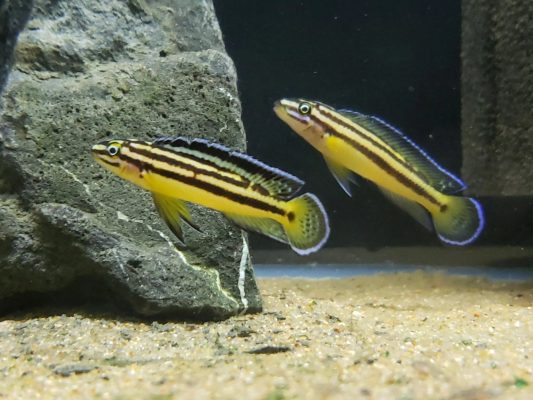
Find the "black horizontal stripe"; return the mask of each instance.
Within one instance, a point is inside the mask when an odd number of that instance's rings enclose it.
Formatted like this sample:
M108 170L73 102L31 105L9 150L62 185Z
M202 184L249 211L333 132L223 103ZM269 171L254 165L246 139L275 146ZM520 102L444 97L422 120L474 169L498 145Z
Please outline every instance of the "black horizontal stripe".
M381 157L379 155L352 139L348 138L332 129L330 133L348 142L353 148L361 153L381 168L381 169L414 192L423 197L433 204L434 204L440 207L443 205L439 201L432 196L421 186L411 180L393 167Z
M258 175L267 180L274 178L282 179L294 192L302 186L301 182L288 174L282 174L269 166L244 154L221 145L212 144L204 140L191 140L189 141L181 137L177 138L161 139L154 142L156 145L165 144L169 146L178 148L182 147L220 159L227 161L239 168L243 170L250 175Z
M196 140L192 140L188 145L187 148L210 155L217 158L230 161L238 167L244 170L250 174L259 174L263 176L272 177L273 174L271 170L267 169L260 164L239 156L240 153L234 151L228 148L225 148L221 146L216 146L210 145L206 142Z
M182 162L171 157L156 153L149 150L136 148L127 144L126 146L131 152L166 164L170 166L178 167L192 172L195 174L200 174L212 177L230 184L240 187L246 188L249 186L249 182L234 179L220 174L216 172L198 168L192 165ZM164 151L168 151L173 154L175 154L168 150L159 148Z
M197 162L202 163L208 166L216 168L223 172L229 172L227 173L237 174L236 171L228 167L226 167L212 160L205 158L186 152L178 150L178 148L175 150L170 150L160 147L158 147L167 151L171 151L173 153L183 157ZM250 183L249 179L241 175L240 175L246 183L246 187L248 187ZM217 157L220 161L224 161L223 160Z
M159 139L152 143L152 146L163 149L167 151L171 151L172 153L177 154L219 169L225 172L236 173L229 168L220 165L214 161L194 155L182 150L186 149L194 151L208 155L205 151L200 151L196 149L191 149L190 142L183 138L179 137L177 138L173 138ZM225 152L226 157L222 158L219 156L213 156L220 160L226 159L229 153L230 152Z
M138 169L147 171L161 176L170 179L195 187L208 192L212 194L220 196L240 204L256 208L265 211L280 215L285 215L285 211L277 207L264 202L260 200L247 197L230 191L207 182L202 181L193 177L187 177L169 170L157 168L151 163L142 162L134 158L125 155L121 153L120 158L124 161L135 165Z
M241 174L235 169L230 168L223 165L207 158L202 157L182 150L182 148L176 146L172 146L176 148L172 150L169 150L173 153L178 155L192 160L218 169L221 171L230 173L235 174L239 174L243 181L242 187L250 188L260 194L265 196L269 196L270 194L269 190L263 186L260 182L254 182ZM225 160L217 156L210 154L208 156L214 157L221 162L225 162ZM237 169L243 169L238 166L234 164ZM200 153L202 153L198 150L191 150ZM249 171L244 170L246 173L252 173ZM168 148L163 148L167 151L169 151ZM266 176L263 174L259 176ZM275 176L273 176L269 179L271 179Z
M378 148L388 154L393 159L398 162L411 171L417 173L411 165L400 158L393 152L388 148L384 146L373 138L362 133L357 128L346 122L337 117L333 112L319 108L318 111L324 114L336 124L340 125L349 130L353 133L369 141L374 146Z
M114 167L120 167L120 163L118 161L116 162L107 160L103 158L100 158L98 159L105 163Z
M403 185L404 185L420 196L426 199L431 203L441 207L442 205L439 201L432 196L422 187L401 173L376 153L349 137L338 132L332 126L325 130L335 136L345 141L355 149L378 166L390 176L391 176ZM334 116L330 112L324 113L324 110L319 110L334 122L342 126L361 137L369 140L371 145L383 150L386 154L390 156L408 169L412 171L413 169L380 143L376 142L374 139L364 135L355 128ZM318 117L311 115L311 119L320 126L324 126L324 122L318 119Z
M184 152L177 150L175 153L183 157L188 158L194 161L199 162L218 169L222 171L234 174L239 174L235 170L217 163L217 162L186 152ZM265 196L269 196L270 192L259 183L252 183L252 181L243 175L240 175L244 183L242 186L246 188L250 188L255 191ZM221 161L225 161L217 157L216 158Z
M310 112L309 116L322 130L345 141L355 149L360 152L377 165L388 174L407 187L437 206L442 207L442 204L419 185L394 168L380 156L374 152L360 144L356 141L340 133L333 127L322 121ZM412 166L400 159L391 151L373 138L365 135L350 124L343 121L334 114L334 110L326 110L324 106L316 107L318 112L323 114L337 124L349 130L358 136L368 140L372 145L380 149L409 170L416 173Z

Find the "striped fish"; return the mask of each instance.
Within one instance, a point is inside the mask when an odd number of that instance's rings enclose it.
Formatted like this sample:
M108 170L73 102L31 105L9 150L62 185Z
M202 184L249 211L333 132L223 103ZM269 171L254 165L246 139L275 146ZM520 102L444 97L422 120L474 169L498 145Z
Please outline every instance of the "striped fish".
M183 242L182 220L195 228L186 202L195 203L221 212L229 219L244 229L260 233L290 245L297 254L305 255L318 250L324 245L329 235L328 218L320 201L312 194L308 193L295 197L305 182L289 174L258 161L247 155L201 139L190 140L182 137L172 138L163 138L150 142L135 140L114 140L102 142L93 146L92 153L96 161L111 172L151 192L156 208L163 219L176 236Z
M346 110L337 110L319 102L300 99L283 99L275 103L274 110L278 117L286 123L323 155L330 170L343 189L351 196L350 184L353 180L353 172L376 184L385 195L430 230L435 230L439 237L444 243L452 245L468 245L478 238L484 227L484 219L481 205L474 199L461 196L460 192L465 189L466 184L439 165L412 141L395 128L378 118Z

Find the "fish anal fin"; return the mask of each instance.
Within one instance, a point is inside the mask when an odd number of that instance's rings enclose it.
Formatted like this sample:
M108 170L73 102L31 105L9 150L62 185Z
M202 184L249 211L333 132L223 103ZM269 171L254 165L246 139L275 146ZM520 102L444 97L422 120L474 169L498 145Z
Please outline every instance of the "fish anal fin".
M238 226L247 231L257 232L283 243L289 243L283 227L281 224L273 220L266 218L253 217L230 213L223 213L227 218Z
M336 180L345 192L351 197L352 195L350 183L356 183L355 178L353 172L346 168L341 164L328 157L324 157L326 163L330 171Z
M404 197L396 194L382 187L378 186L382 193L392 202L411 216L418 222L428 230L433 231L434 230L433 221L431 215L424 207L419 204Z
M182 227L182 221L184 221L197 231L201 232L199 228L192 222L192 218L189 210L185 202L182 200L156 193L152 193L152 195L155 207L161 217L170 229L183 244L184 241Z

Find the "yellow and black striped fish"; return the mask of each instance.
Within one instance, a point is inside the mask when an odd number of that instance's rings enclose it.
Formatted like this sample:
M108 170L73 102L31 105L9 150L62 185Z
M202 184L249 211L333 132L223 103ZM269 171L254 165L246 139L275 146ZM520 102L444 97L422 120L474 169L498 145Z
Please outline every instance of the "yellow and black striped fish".
M347 110L338 110L319 102L300 99L283 99L275 103L274 110L278 117L285 122L323 155L330 170L344 190L351 196L350 185L353 172L376 184L387 197L406 211L429 229L436 231L440 239L445 243L453 245L468 245L478 238L484 227L484 219L481 205L474 199L461 196L459 192L466 188L463 182L439 165L412 141L395 128L378 118Z
M94 145L91 150L95 160L111 172L151 192L158 212L177 237L183 242L181 222L185 221L194 227L186 202L192 202L221 212L229 219L244 229L258 232L277 240L289 244L298 254L305 255L318 250L324 245L329 235L329 227L327 215L321 203L313 194L308 193L295 197L305 182L289 174L258 161L247 155L205 140L178 137L157 139L153 142L134 140L111 140Z

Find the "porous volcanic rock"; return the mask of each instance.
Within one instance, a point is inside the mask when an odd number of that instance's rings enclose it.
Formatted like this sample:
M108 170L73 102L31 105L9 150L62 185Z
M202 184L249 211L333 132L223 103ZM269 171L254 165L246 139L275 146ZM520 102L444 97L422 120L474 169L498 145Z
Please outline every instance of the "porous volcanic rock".
M109 0L39 0L34 3L31 17L18 39L13 67L3 93L3 114L0 120L0 311L5 312L32 300L46 301L60 293L71 299L81 296L92 296L126 305L142 315L220 319L243 312L257 312L262 307L249 256L246 236L215 212L197 207L192 208L193 217L202 233L185 227L186 247L180 246L154 210L150 194L105 171L92 160L90 148L93 143L109 138L133 138L146 139L175 135L207 138L241 150L246 146L236 86L236 74L232 61L226 53L212 3L208 0ZM0 61L6 66L10 57L3 57Z

